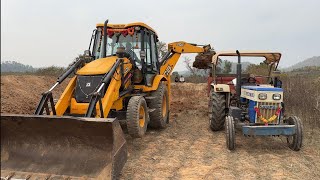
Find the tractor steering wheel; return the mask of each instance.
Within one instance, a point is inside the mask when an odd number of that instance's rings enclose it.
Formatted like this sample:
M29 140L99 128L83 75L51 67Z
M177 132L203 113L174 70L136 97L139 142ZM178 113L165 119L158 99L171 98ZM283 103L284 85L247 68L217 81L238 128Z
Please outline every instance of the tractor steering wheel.
M247 81L247 83L254 83L254 84L258 81L253 77L249 77Z

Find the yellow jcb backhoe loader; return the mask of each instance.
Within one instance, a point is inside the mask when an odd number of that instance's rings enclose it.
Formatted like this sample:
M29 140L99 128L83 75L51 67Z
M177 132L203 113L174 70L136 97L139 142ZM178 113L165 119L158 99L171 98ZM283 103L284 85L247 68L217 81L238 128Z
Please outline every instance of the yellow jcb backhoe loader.
M78 57L74 63L70 65L64 74L60 76L54 86L44 93L34 115L21 115L1 114L1 177L9 179L57 179L61 178L78 179L115 179L121 171L127 159L127 151L126 142L119 121L125 121L130 136L137 137L142 137L145 133L148 126L156 128L165 128L169 120L170 75L179 58L182 53L212 53L210 45L204 46L182 42L169 43L168 52L159 62L157 48L158 36L152 28L142 23L120 24L108 24L108 20L103 24L98 24L92 35L89 47L82 56ZM53 99L52 90L73 73L75 74L56 103Z

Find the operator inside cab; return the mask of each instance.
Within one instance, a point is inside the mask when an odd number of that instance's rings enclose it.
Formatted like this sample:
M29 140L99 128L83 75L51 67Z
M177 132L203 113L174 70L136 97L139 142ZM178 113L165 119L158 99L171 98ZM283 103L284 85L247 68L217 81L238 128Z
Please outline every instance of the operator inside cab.
M135 66L136 66L135 62L139 62L137 63L141 64L141 61L133 50L132 46L133 45L129 42L126 43L125 51L130 55L131 63Z
M135 84L144 84L150 86L152 85L153 78L159 73L160 67L157 50L156 43L158 41L156 33L152 29L143 23L139 24L140 25L133 24L132 26L128 26L120 25L122 26L111 25L107 30L107 36L104 35L103 28L102 26L98 26L93 35L92 56L95 60L106 57L115 56L118 48L121 47L123 48L121 53L125 52L125 56L130 60L134 67L133 80ZM106 47L104 47L104 43L106 43ZM104 38L108 38L105 41Z

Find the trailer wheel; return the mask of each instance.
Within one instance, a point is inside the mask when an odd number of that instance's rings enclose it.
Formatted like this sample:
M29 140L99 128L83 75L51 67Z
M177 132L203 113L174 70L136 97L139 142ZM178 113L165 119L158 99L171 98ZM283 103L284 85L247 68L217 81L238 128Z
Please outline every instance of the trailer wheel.
M211 92L210 99L210 104L209 102L210 107L209 114L209 120L210 128L214 131L218 131L223 129L226 115L226 102L225 95L222 93Z
M230 150L234 150L235 148L235 132L234 121L232 116L226 116L225 123L225 130L226 144L228 149Z
M301 121L300 118L299 118L295 116L292 116L287 119L289 125L295 125L296 130L296 134L287 137L287 143L290 149L295 150L293 151L298 151L300 150L302 146L303 134L303 126Z
M147 105L145 100L143 96L134 96L130 98L127 108L126 118L128 133L133 137L143 137L146 132L149 119L149 117Z
M151 95L153 98L152 100L151 98L148 104L148 105L150 109L153 109L153 111L149 113L150 115L150 124L149 122L150 127L155 128L162 129L166 128L166 127L169 122L169 102L168 91L166 86L164 83L160 83L158 89L151 94Z

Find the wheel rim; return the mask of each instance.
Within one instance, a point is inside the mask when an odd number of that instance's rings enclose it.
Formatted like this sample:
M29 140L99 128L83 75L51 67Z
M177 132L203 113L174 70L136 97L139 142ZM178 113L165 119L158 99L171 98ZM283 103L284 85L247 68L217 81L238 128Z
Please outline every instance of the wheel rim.
M166 97L164 94L162 101L162 116L165 117L167 112L167 104Z
M144 127L145 123L145 111L143 106L141 106L139 110L139 125L140 127Z

